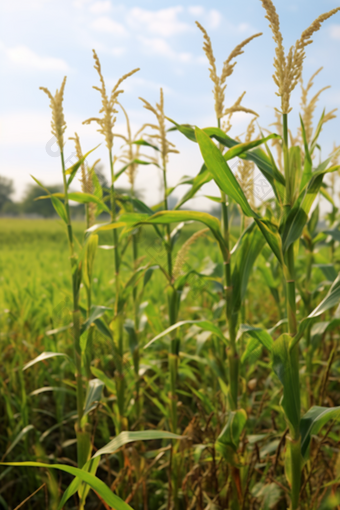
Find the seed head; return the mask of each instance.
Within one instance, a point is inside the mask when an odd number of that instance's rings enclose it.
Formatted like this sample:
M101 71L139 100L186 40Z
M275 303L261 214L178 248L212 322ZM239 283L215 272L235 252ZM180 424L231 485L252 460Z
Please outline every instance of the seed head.
M301 76L301 88L302 92L301 97L301 101L302 117L305 129L307 141L310 143L313 135L313 118L317 103L322 92L330 88L330 86L326 86L321 89L314 95L312 99L308 101L308 95L310 91L314 84L314 79L320 72L323 68L321 67L315 72L308 82L306 87L304 87L303 80ZM322 122L323 124L332 119L336 117L334 114L338 109L334 109L323 116Z
M241 95L231 107L224 110L223 115L223 116L227 116L227 121L223 123L223 129L225 133L229 132L232 126L231 125L231 120L234 113L239 112L243 112L251 114L257 117L258 115L256 112L250 109L246 108L241 105L241 103L246 93L246 91L244 91Z
M84 161L81 165L81 177L80 179L82 192L89 194L93 194L94 190L94 186L93 181L92 174L96 165L101 160L97 160L93 165L92 169L87 168ZM85 205L88 212L88 228L93 225L95 221L95 217L96 205L93 201ZM79 161L84 156L82 151L79 137L77 133L75 133L74 137L70 137L69 139L74 141L75 143L76 154Z
M222 72L220 78L217 74L216 66L210 37L202 25L196 21L196 24L203 34L204 41L203 48L209 62L210 66L209 70L211 79L214 84L213 92L215 101L215 109L217 118L220 119L225 115L224 110L225 93L226 85L226 80L232 73L237 62L231 62L244 52L243 49L251 40L263 34L261 33L256 34L246 39L233 50L223 65ZM244 110L236 110L239 111L246 111Z
M40 90L42 90L47 94L50 99L50 107L52 111L52 122L51 120L52 134L56 137L59 148L62 153L64 144L64 135L66 128L66 122L64 117L63 106L63 102L64 90L66 82L66 75L59 90L57 89L54 97L48 89L44 87L40 87Z
M236 176L243 191L249 202L252 207L254 206L254 196L253 192L254 182L254 163L250 161L246 160L241 160L238 167L238 171ZM256 116L250 122L247 128L245 139L245 143L251 142L255 131L255 126Z
M89 124L94 121L99 125L98 133L99 132L104 135L107 147L111 152L113 145L113 130L116 120L115 114L118 112L115 107L118 101L119 95L125 91L119 89L119 87L123 81L138 71L139 69L135 69L121 77L113 88L110 97L108 96L104 80L101 69L101 64L95 50L93 50L93 55L95 63L94 67L99 76L101 87L94 86L92 87L100 92L102 99L102 107L99 112L103 114L102 118L90 118L83 122L83 124Z
M159 147L161 155L164 169L170 153L179 153L176 149L174 144L167 140L166 133L165 119L164 108L164 97L163 90L161 87L160 92L160 102L154 107L147 101L143 98L139 98L144 104L144 108L152 112L156 116L158 123L157 125L153 124L145 124L144 128L145 127L149 127L157 132L151 135L148 135L150 139L154 140L159 143Z
M190 248L198 239L206 234L209 230L208 227L207 229L203 229L193 234L182 246L178 252L175 262L173 272L173 276L175 280L181 273L183 267L187 260Z
M340 10L340 6L320 16L311 24L309 28L304 31L301 36L289 50L286 57L283 45L283 38L280 29L279 18L272 0L261 0L263 6L266 11L266 17L269 21L269 25L272 31L274 40L276 44L274 63L275 71L273 77L274 81L278 88L277 94L281 99L281 113L286 114L291 111L290 104L290 97L292 92L295 88L301 77L302 70L305 57L305 48L312 43L311 36L321 28L321 24Z

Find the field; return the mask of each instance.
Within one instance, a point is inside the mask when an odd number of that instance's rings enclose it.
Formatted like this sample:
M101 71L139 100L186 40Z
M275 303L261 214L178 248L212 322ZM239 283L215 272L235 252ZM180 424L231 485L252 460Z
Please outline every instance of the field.
M1 403L4 410L1 421L1 450L6 460L22 461L26 460L55 461L73 465L76 454L74 431L76 397L71 365L59 358L50 358L22 372L22 367L44 351L65 353L72 357L72 336L69 330L52 335L45 332L63 327L72 321L72 300L71 281L68 269L68 249L63 224L56 220L20 220L1 222L1 337L2 347L1 382ZM204 502L219 486L221 498L226 489L227 476L217 459L214 465L211 448L221 431L227 403L227 375L224 350L217 338L193 325L184 330L180 355L178 396L179 400L178 428L187 438L178 453L181 501L190 501L196 490ZM272 508L284 498L284 479L280 448L285 425L279 404L281 395L280 382L271 372L269 355L258 347L241 366L242 405L251 419L247 426L247 438L242 455L251 464L255 481L249 488L252 502ZM169 382L167 376L167 341L163 339L142 353L140 372L142 411L138 419L135 414L133 360L126 335L124 349L127 374L126 414L131 430L164 429L168 427ZM125 499L134 494L131 502L134 508L143 508L143 501L148 501L146 508L163 508L168 494L168 441L157 440L125 448L119 493ZM224 269L211 235L197 240L185 264L199 273L207 273L210 278L193 280L189 291L182 304L181 320L209 319L223 325L221 288L217 287ZM7 468L1 475L0 500L4 508L13 508L44 483L42 490L27 503L27 508L39 508L48 501L51 508L56 508L63 487L67 486L67 476L34 471L30 468ZM115 367L111 346L106 337L97 332L93 340L93 366L101 370L109 378L100 404L93 412L91 422L95 432L94 449L100 448L115 435L115 419L112 413L115 401L112 375ZM306 388L306 374L302 374L304 406L307 410L309 397L316 404L340 405L340 393L337 378L339 367L333 356L331 370L327 361L337 339L337 335L328 337L315 356L313 391L309 394ZM143 344L167 328L166 300L164 294L164 277L157 269L143 298ZM262 275L253 271L246 300L247 322L252 323L255 317L259 326L268 327L280 321L279 311ZM94 271L93 302L112 307L113 279L113 265L110 251L99 248ZM155 265L162 261L162 252L152 231L144 229L140 245L148 262ZM316 459L328 466L336 451L337 435L335 428L324 438L322 451L318 442L314 447ZM110 485L116 477L120 459L116 454L111 461L111 469L105 462L97 474ZM181 242L185 242L197 229L193 224L182 231ZM321 269L313 271L314 287L325 281ZM90 493L87 500L87 508L98 508L98 498ZM75 234L81 240L84 224L74 223ZM128 252L124 278L128 277L131 256ZM326 261L330 248L324 247L322 256ZM109 235L104 234L99 244L107 244ZM155 466L152 476L145 476L150 466ZM107 324L113 313L107 312ZM65 508L73 508L75 504L70 502ZM86 307L84 294L82 305Z
M106 144L111 183L102 184L96 161L90 165L96 147L84 154L78 134L72 136L78 161L66 168L64 150L67 126L63 108L66 77L55 94L41 86L50 101L52 133L60 150L62 192L51 192L34 177L43 194L38 200L50 200L59 220L8 219L0 222L0 333L1 345L0 384L0 506L5 510L22 508L144 510L311 510L340 508L340 397L339 374L340 295L339 206L340 145L324 159L320 135L337 110L324 111L314 123L315 108L323 89L310 97L318 69L305 85L302 79L303 63L313 35L340 7L318 17L288 51L284 51L278 15L271 0L261 0L275 42L274 79L280 101L273 130L259 128L257 113L242 105L244 94L230 107L225 107L226 82L247 45L262 34L253 35L234 48L218 75L211 41L203 25L195 23L202 34L215 101L216 127L179 124L165 113L163 89L155 106L141 97L147 122L133 135L127 110L121 103L121 84L139 69L126 73L108 94L98 54L93 50L94 66L100 85L94 87L101 100L100 116L87 119L82 124L95 123ZM173 130L200 150L202 164L172 188L168 186L168 161L177 150L171 139ZM134 178L142 165L156 165L162 178L163 200L152 207L137 196ZM215 182L215 196L208 196L218 216L190 208L190 200ZM295 134L290 131L291 94L300 81L301 89L300 126ZM251 117L246 132L233 138L231 128L234 113L245 113ZM118 110L126 119L126 135L114 134ZM259 197L255 169L272 194ZM72 202L81 204L84 222L72 220ZM119 177L126 172L130 189L119 188ZM187 185L174 207L172 193ZM116 137L125 142L120 152L114 143ZM74 178L81 182L81 191L74 191Z

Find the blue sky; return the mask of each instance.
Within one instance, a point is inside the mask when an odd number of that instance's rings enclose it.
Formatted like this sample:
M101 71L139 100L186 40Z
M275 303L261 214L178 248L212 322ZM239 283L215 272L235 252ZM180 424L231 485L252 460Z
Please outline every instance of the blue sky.
M247 91L243 104L259 113L259 124L265 129L274 120L273 107L280 105L272 78L272 64L275 46L260 0L206 0L181 3L171 0L114 1L110 0L13 0L1 4L0 13L0 63L1 83L0 122L0 147L1 173L14 179L17 187L16 198L20 198L32 174L47 184L61 182L58 158L47 155L46 145L51 138L48 99L38 86L47 86L53 92L60 86L63 76L67 75L64 109L68 127L66 136L73 136L74 130L79 133L85 151L103 141L95 126L83 126L82 121L97 114L100 107L100 94L91 88L99 83L92 60L92 47L98 51L107 85L111 87L121 75L136 67L142 69L125 84L121 102L129 113L134 131L144 122L153 120L151 114L143 110L139 95L153 103L158 99L160 86L164 89L166 114L179 122L190 123L203 127L215 125L212 85L209 79L207 62L202 50L202 35L195 25L195 19L203 24L210 35L219 69L234 47L252 34L263 32L263 36L251 42L239 58L233 75L229 78L226 93L226 106L231 105L243 91ZM317 117L325 106L327 110L340 107L340 72L337 60L340 49L340 13L325 23L315 36L313 45L308 47L304 70L306 80L322 65L323 70L315 81L315 92L326 84L333 87L323 93L317 112ZM338 6L337 0L276 0L286 50L319 14ZM169 185L175 184L182 175L195 175L202 161L197 146L175 134L171 136L181 153L171 157L168 175ZM143 190L145 199L151 203L159 200L159 176L156 168L140 168L136 186ZM325 155L331 150L333 142L340 143L339 129L340 121L336 119L327 124L322 135ZM292 97L293 111L289 120L294 131L298 124L300 91L298 87ZM232 136L242 134L250 118L245 114L235 115ZM108 176L107 157L104 144L93 158L101 157ZM124 132L124 117L118 115L117 132ZM66 142L66 157L73 152L72 142ZM114 148L118 152L121 145L118 139ZM203 207L208 204L201 200L196 203ZM128 184L123 176L121 185ZM212 195L213 186L206 190Z

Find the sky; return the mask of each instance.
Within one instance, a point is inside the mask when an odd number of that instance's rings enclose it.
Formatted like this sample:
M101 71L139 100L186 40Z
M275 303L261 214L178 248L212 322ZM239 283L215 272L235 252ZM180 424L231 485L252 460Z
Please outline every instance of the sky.
M195 124L202 128L216 125L213 96L207 61L202 48L202 35L195 24L196 19L205 27L211 38L218 70L236 45L255 33L264 32L245 48L244 54L238 57L234 72L227 80L226 106L231 106L242 92L247 91L242 105L258 112L260 128L267 129L274 120L274 108L281 106L272 77L275 44L260 0L197 0L180 3L173 0L127 0L123 2L108 0L13 0L0 3L0 175L11 177L16 186L15 200L21 198L33 175L47 185L61 182L60 164L50 129L51 113L47 96L40 90L40 86L48 87L53 94L67 75L64 109L67 126L66 137L73 137L75 131L79 134L84 152L102 144L89 158L89 162L101 158L105 174L109 177L107 150L95 124L83 125L83 120L97 115L101 106L99 93L91 87L98 84L98 76L93 67L92 48L97 50L106 84L109 90L122 75L137 67L141 70L125 82L120 100L130 117L133 132L146 122L154 122L152 114L144 109L139 97L143 97L152 104L159 100L160 86L164 91L166 115L181 123ZM316 114L319 118L323 109L340 108L340 67L337 60L340 50L340 13L324 23L307 49L303 75L306 82L319 67L325 67L315 80L315 92L328 84L332 87L323 93ZM279 14L285 49L289 48L318 15L338 6L337 0L275 0L275 5ZM175 185L183 175L196 176L202 161L198 146L176 132L168 135L180 152L171 156L168 171L168 185ZM150 205L160 200L160 177L157 167L141 167L135 184ZM326 125L321 136L325 158L335 142L340 145L340 119L335 119ZM243 135L251 116L241 113L234 116L231 136ZM294 133L299 123L300 90L298 86L292 96L293 111L290 115L290 125ZM65 159L74 162L73 141L66 141ZM125 133L125 117L119 113L115 132ZM206 198L199 198L191 205L209 209L211 203ZM117 157L121 152L121 141L116 138L114 150ZM214 185L210 184L200 195L214 194ZM118 185L129 186L126 177L121 176ZM176 194L183 194L186 187L180 187Z

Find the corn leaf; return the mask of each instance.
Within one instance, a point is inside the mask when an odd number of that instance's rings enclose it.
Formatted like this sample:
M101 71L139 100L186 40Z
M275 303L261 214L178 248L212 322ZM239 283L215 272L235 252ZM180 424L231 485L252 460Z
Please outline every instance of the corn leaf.
M272 337L266 330L256 327L251 326L246 324L242 324L239 329L239 335L245 333L252 337L252 338L257 340L261 345L271 352L273 348L273 342L274 344Z
M152 148L157 151L161 150L157 147L157 146L150 143L146 141L141 139L133 142L132 143L136 145L145 146Z
M95 367L91 367L91 371L94 376L102 381L108 390L110 392L115 395L116 393L116 388L114 380L106 375L104 372L99 369Z
M68 189L74 178L77 172L77 171L84 162L88 155L98 148L100 144L96 146L96 147L89 151L81 158L71 167L65 171L65 175L69 175L69 177L67 183L67 189Z
M223 256L226 256L226 248L222 233L221 235L220 223L218 219L208 213L192 211L161 211L148 218L144 216L145 219L142 220L141 215L139 220L136 221L136 225L143 224L168 224L185 221L197 221L202 223L209 227L212 233L219 244ZM123 218L126 220L128 219L127 215ZM132 222L134 221L132 217Z
M25 461L27 462L20 462L0 463L0 465L8 466L27 467L33 467L60 470L79 478L81 480L91 486L91 488L101 496L105 502L116 510L133 510L130 506L117 496L98 478L92 474L81 469L71 466L60 464L48 464L37 462Z
M64 353L50 352L44 352L23 366L23 371L29 368L35 364L42 361L49 359L53 357L57 357L61 356L66 357L69 362L73 363L73 361L68 355Z
M231 252L233 264L232 275L233 297L232 301L233 311L234 314L238 314L245 296L250 275L252 271L255 262L265 243L265 239L255 222L252 222L245 231Z
M81 333L82 334L90 327L92 323L94 323L97 319L101 317L107 312L112 312L112 308L110 308L103 306L92 306L90 312L90 314L87 320L82 324Z
M63 494L62 498L58 506L58 510L62 510L67 501L76 493L81 486L83 482L76 476ZM82 468L83 471L86 471L94 475L95 475L100 461L100 457L94 459L90 459Z
M174 209L177 210L189 200L194 197L198 190L205 184L211 181L213 177L209 170L208 170L204 164L201 169L199 173L191 182L192 186L185 194L177 203Z
M212 175L219 188L229 196L238 204L239 204L244 214L249 217L255 217L257 215L251 208L240 185L229 167L220 151L215 144L203 130L196 128L195 130L196 138L200 148L205 164Z
M185 321L181 321L171 326L155 337L149 342L145 345L144 349L148 348L148 347L161 338L162 338L178 328L189 324L191 325L195 325L205 331L209 331L218 336L224 343L228 343L224 335L221 330L210 321L202 320L187 320Z
M328 421L333 420L339 420L340 416L340 407L329 408L317 406L313 406L301 419L300 429L301 433L301 452L306 461L309 457L309 448L312 435L317 435L321 429Z
M23 428L8 448L2 458L3 461L4 459L15 447L30 431L35 429L35 427L31 424Z
M84 407L84 416L88 414L89 413L91 409L93 404L100 401L104 384L100 379L96 378L97 379L91 379L88 384L87 388L87 392Z
M126 431L122 432L105 446L97 451L92 458L95 458L102 455L107 454L111 454L115 452L125 445L132 442L139 441L149 440L168 439L182 439L183 436L178 435L170 432L165 431L153 430L148 430L144 431Z
M273 354L273 367L274 371L283 385L283 398L281 404L284 410L286 417L296 432L299 431L300 423L300 392L298 391L299 385L299 372L298 359L295 352L292 353L290 349L291 339L290 335L285 333L278 338L273 344L272 350Z
M134 159L125 165L118 171L114 174L114 180L116 181L130 166L135 164L138 165L149 165L154 164L153 162L149 162L138 159Z

